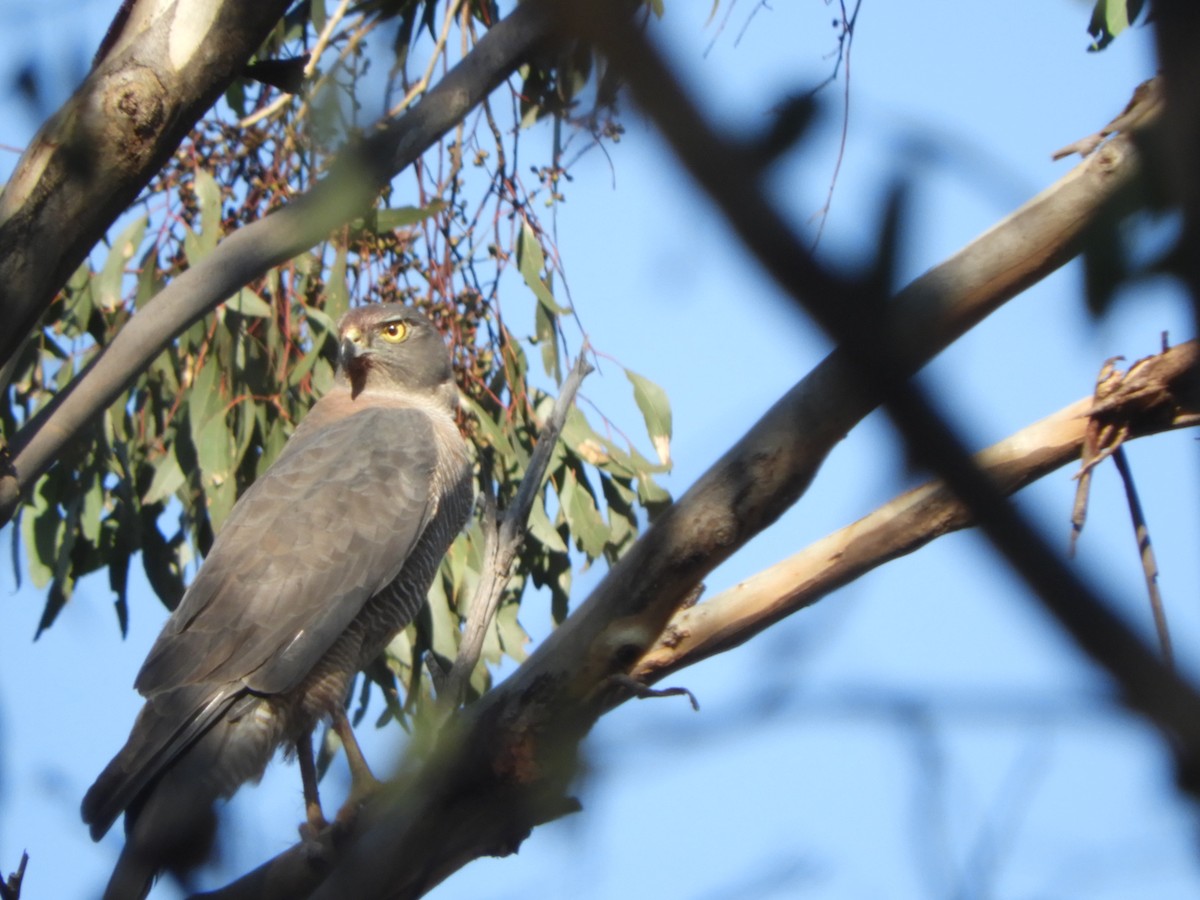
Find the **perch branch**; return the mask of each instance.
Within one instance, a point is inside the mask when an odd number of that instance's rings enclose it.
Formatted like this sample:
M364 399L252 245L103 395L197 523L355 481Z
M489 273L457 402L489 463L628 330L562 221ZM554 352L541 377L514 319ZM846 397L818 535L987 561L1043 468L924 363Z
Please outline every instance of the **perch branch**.
M613 674L630 670L654 643L706 574L771 522L802 493L827 453L879 400L861 388L844 351L836 351L793 388L635 543L595 590L510 678L449 721L461 738L449 738L418 776L402 775L392 803L381 804L346 843L325 896L374 896L372 885L395 896L417 896L458 865L508 846L506 840L528 827L565 792L575 745L603 708L634 693L624 688L610 694ZM1085 228L1115 193L1136 180L1139 166L1133 142L1119 135L1057 182L889 300L899 344L916 368L1028 285L1039 280L1073 257ZM472 847L446 837L463 833L452 811L480 830ZM365 871L382 860L377 883L364 883ZM504 805L515 793L523 802Z
M676 613L654 646L630 672L639 681L654 682L699 661L738 646L789 615L807 607L878 566L916 551L938 537L976 524L970 510L939 480L912 489L848 526L830 534L791 557L698 604ZM1115 379L1105 416L1112 421L1124 420L1132 439L1171 429L1200 425L1200 349L1193 340L1143 361ZM1085 398L1030 426L976 455L976 462L992 479L997 489L1009 494L1081 457L1091 427L1092 398Z
M912 370L910 358L896 345L900 336L874 278L859 283L835 276L817 262L793 232L785 216L767 199L758 172L747 165L746 150L716 133L674 77L646 36L599 6L560 7L563 17L577 17L579 31L590 36L624 75L634 96L654 121L679 159L710 197L754 257L787 293L838 341L864 394L880 399L914 459L929 467L969 504L988 538L1075 643L1118 684L1124 703L1158 727L1175 755L1180 786L1200 797L1200 697L1193 686L1164 665L1129 625L1058 557L976 466L956 433L934 409L922 389L906 377ZM1109 144L1094 155L1102 157Z

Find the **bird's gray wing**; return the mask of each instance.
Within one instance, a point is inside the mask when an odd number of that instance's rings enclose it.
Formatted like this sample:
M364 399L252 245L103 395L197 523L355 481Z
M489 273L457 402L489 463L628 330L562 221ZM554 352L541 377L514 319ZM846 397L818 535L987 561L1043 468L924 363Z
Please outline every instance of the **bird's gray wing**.
M375 407L330 421L307 433L300 428L281 456L236 505L193 583L150 652L134 686L145 695L187 684L240 682L255 692L276 693L295 687L340 636L368 599L396 577L433 513L432 483L437 460L432 421L420 410Z

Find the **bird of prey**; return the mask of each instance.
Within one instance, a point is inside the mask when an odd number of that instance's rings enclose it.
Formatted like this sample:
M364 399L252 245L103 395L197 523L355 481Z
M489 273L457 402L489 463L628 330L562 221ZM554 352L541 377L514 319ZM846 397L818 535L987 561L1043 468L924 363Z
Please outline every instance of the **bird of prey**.
M418 612L445 552L466 521L473 502L472 463L455 421L457 398L449 353L439 333L425 317L397 303L353 309L339 323L339 365L333 389L315 404L267 472L256 481L235 506L192 583L153 646L134 684L146 700L127 742L84 797L82 814L97 841L124 811L126 842L105 898L144 897L160 870L185 871L206 857L215 831L214 803L260 777L277 747L296 748L310 829L324 825L318 798L311 735L317 721L329 718L345 744L353 776L351 802L361 801L370 778L342 708L353 679Z

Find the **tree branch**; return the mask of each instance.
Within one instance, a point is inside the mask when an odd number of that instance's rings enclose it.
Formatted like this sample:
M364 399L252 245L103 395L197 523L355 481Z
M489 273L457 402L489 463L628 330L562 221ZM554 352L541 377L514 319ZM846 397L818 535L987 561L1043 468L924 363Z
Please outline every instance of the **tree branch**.
M594 591L510 678L450 720L437 750L423 765L413 760L397 780L397 786L356 826L319 896L417 896L470 859L512 850L529 828L562 812L578 743L599 714L632 693L615 675L630 671L651 648L706 574L771 522L803 492L827 453L878 401L878 395L864 391L845 352L839 349L796 385L637 541ZM1087 227L1117 192L1135 182L1139 166L1133 143L1121 135L951 258L905 288L889 304L900 350L914 370L1004 302L1072 258Z
M691 174L715 202L743 243L773 278L839 342L865 395L881 400L913 457L943 477L954 491L969 502L987 536L1076 643L1119 684L1123 701L1158 727L1175 754L1180 786L1200 797L1200 698L1193 686L1164 665L1132 629L1052 551L975 466L957 435L933 408L922 390L906 378L912 362L896 345L900 330L879 292L880 274L860 284L836 277L819 265L792 231L785 217L766 199L758 173L747 166L746 152L714 132L642 33L596 6L572 6L561 14L580 18L577 28L592 37L625 76L633 92Z
M809 606L876 567L917 550L938 537L976 524L970 509L940 481L933 481L908 491L855 522L726 591L676 614L656 643L631 671L633 678L649 684L701 660L736 647L786 617ZM1131 366L1097 418L1126 425L1132 438L1200 424L1200 349L1193 340ZM977 454L975 463L992 478L997 490L1010 494L1080 457L1094 406L1093 398L1084 398Z
M400 118L380 124L358 148L345 151L329 175L312 190L284 208L229 235L198 264L185 271L136 314L89 366L21 429L11 443L12 464L0 476L0 526L11 518L19 498L55 461L65 444L76 437L132 384L142 370L185 329L270 267L283 263L319 242L334 228L361 214L389 181L452 128L491 91L513 73L529 50L545 37L547 31L540 3L522 4L481 38L475 47L414 108Z
M478 661L487 631L494 617L505 586L511 577L514 564L527 530L527 521L534 502L543 485L547 467L553 450L582 381L593 370L587 360L590 348L585 341L575 365L564 382L550 415L544 423L524 476L513 503L500 515L499 520L486 523L487 538L484 553L485 564L471 602L469 616L456 659L439 696L439 706L446 715L462 702L466 687Z
M115 219L158 172L189 131L241 71L289 5L288 0L185 2L178 0L161 10L150 0L138 0L124 21L115 21L92 71L66 104L45 123L23 155L0 196L0 309L7 326L0 330L0 367L8 361L51 303L55 295Z

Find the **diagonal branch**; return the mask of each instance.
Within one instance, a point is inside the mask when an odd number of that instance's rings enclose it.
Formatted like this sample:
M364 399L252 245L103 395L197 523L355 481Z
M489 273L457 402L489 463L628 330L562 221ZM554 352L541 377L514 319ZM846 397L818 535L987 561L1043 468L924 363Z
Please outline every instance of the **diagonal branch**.
M736 233L771 276L841 344L864 391L881 399L914 458L936 471L958 495L968 501L988 537L1073 640L1119 684L1124 702L1156 725L1175 751L1181 787L1200 796L1200 698L1193 686L1165 667L1134 631L1057 557L972 462L960 439L932 407L923 391L904 377L911 371L910 360L895 346L894 319L871 282L857 284L830 274L806 251L779 210L766 199L758 173L746 165L746 152L714 132L642 33L597 8L571 8L581 30L590 35L625 75L635 96L651 116L683 164L714 201Z
M791 390L673 506L664 512L581 605L511 677L453 720L457 737L447 738L434 758L405 778L406 787L357 835L317 896L418 896L471 856L510 852L566 791L577 745L600 713L632 692L614 676L629 670L654 642L703 577L795 501L833 445L878 402L880 392L864 390L843 350L834 354ZM904 358L915 368L1014 294L1072 257L1082 232L1116 191L1132 183L1138 168L1132 142L1120 136L1052 188L1035 198L948 262L908 287L890 304ZM472 823L471 845L445 843L467 820ZM712 148L702 143L696 150L702 156ZM727 159L716 172L730 172Z
M194 2L155 3L150 0L135 0L124 7L113 24L91 72L72 97L45 123L24 153L0 196L0 313L6 325L0 332L0 367L9 360L49 306L57 292L112 223L152 179L193 126L238 75L290 4L287 0L244 3L239 0L213 0L198 11Z
M410 760L388 797L357 825L316 897L418 896L471 858L513 852L530 829L570 808L565 798L579 741L602 712L633 691L619 679L650 649L705 575L771 522L801 495L827 453L883 396L875 385L865 389L845 351L837 351L794 387L636 542L595 590L510 678L450 720L437 751L424 761ZM1083 232L1114 194L1134 182L1139 168L1132 141L1121 135L951 259L923 276L890 301L896 345L914 370L1012 296L1073 258ZM783 252L793 252L786 227L780 231ZM722 164L718 174L734 174ZM699 155L712 149L701 142Z
M590 348L585 341L575 365L564 382L550 414L543 426L514 501L496 520L485 523L487 537L484 552L485 564L471 602L469 616L454 664L439 692L439 705L446 715L462 702L466 687L478 661L488 628L494 618L505 586L508 582L527 529L526 524L535 500L541 490L553 450L582 381L593 370L587 360Z
M971 510L941 482L931 482L904 493L859 520L723 592L675 614L655 645L630 672L638 680L649 684L701 660L736 647L782 619L813 604L876 567L917 550L938 537L975 525ZM1200 424L1200 348L1193 340L1141 362L1129 370L1111 392L1104 416L1110 422L1121 421L1133 438ZM1092 398L1084 398L978 454L975 460L1002 492L1011 493L1081 457L1091 427ZM1156 625L1162 616L1155 610Z
M398 119L381 123L358 148L347 151L324 180L296 201L228 236L198 264L183 273L133 316L113 340L70 385L26 424L11 442L12 463L0 475L0 525L10 520L20 496L54 463L61 450L128 388L147 365L180 333L250 281L323 240L332 229L363 213L392 177L414 161L514 72L530 49L546 36L546 29L540 3L525 3L486 33L477 44L416 107Z

